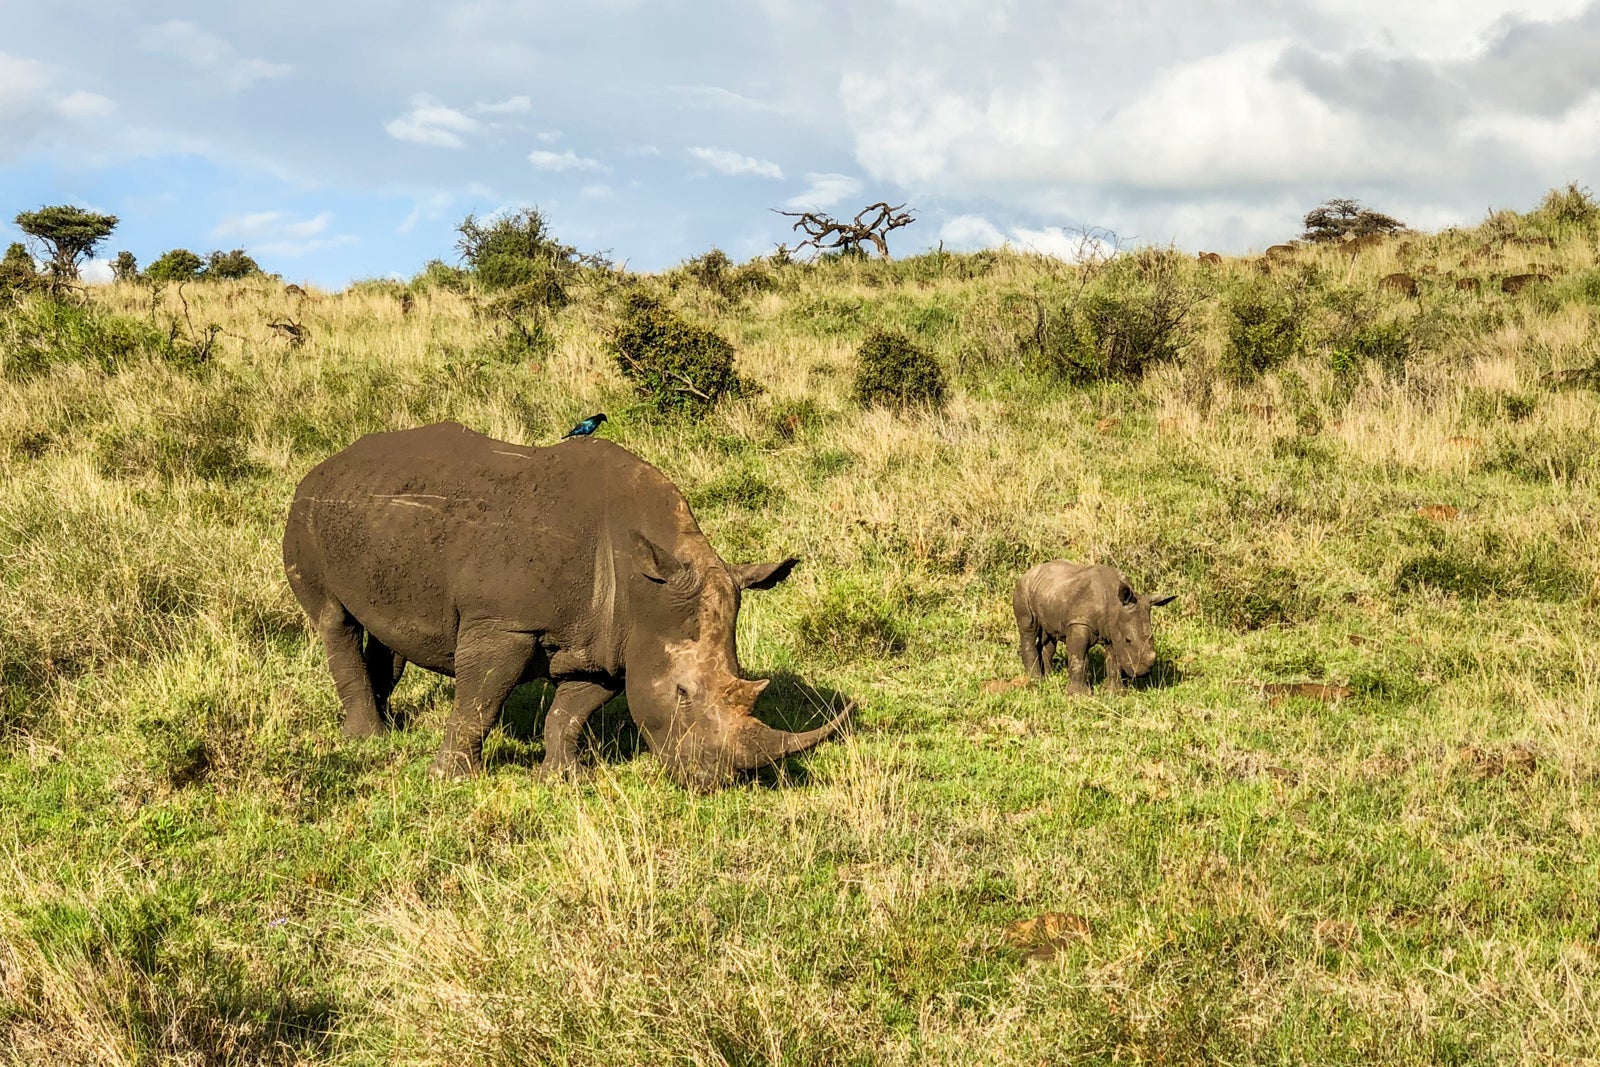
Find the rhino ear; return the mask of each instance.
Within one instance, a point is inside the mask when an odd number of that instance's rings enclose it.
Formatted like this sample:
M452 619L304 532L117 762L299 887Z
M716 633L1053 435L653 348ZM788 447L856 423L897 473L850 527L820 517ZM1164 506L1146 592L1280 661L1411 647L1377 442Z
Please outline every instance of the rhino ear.
M1174 594L1151 598L1150 603L1152 607L1163 606L1175 600L1177 596Z
M1138 598L1132 589L1128 584L1124 583L1118 588L1118 595L1120 603L1124 606L1131 606L1137 603Z
M639 569L641 574L652 582L661 583L669 582L684 567L670 553L636 530L632 536L640 561Z
M731 565L730 569L739 588L764 590L772 587L787 578L799 561L792 557L778 563Z

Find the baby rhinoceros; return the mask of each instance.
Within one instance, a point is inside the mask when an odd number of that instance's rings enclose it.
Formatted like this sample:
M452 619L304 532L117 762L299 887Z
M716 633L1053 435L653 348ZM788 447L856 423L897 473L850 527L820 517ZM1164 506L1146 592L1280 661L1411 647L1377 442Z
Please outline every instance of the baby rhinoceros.
M1087 652L1096 644L1105 644L1105 685L1108 691L1120 691L1123 674L1133 679L1149 673L1156 661L1151 625L1150 608L1170 603L1176 597L1137 595L1121 572L1110 566L1054 561L1032 567L1018 582L1012 598L1020 637L1020 653L1024 669L1031 678L1043 678L1050 672L1058 641L1065 647L1070 694L1090 693L1087 671Z

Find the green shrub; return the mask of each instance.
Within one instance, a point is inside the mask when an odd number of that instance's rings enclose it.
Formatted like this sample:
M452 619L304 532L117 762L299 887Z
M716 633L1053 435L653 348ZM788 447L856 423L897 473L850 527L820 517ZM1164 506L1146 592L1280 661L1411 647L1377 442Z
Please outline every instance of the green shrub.
M740 508L753 511L765 509L781 499L781 491L755 471L738 467L730 467L724 469L711 479L686 493L687 501L695 509L726 507Z
M124 250L119 252L110 264L114 281L121 282L133 282L139 280L139 272L136 259L131 252Z
M684 270L694 282L703 288L723 296L727 295L726 288L728 275L733 265L732 260L719 247L714 247L702 255L689 260L685 265Z
M761 259L754 259L737 267L721 248L712 247L707 253L687 261L672 282L675 288L684 277L700 288L724 300L737 300L775 288L777 281L773 271L773 265Z
M620 326L610 346L622 373L648 403L662 410L695 410L711 407L723 397L750 395L757 388L735 372L733 345L716 333L688 322L654 298L640 291L629 294Z
M242 249L236 249L226 253L219 250L211 252L207 259L203 274L207 279L235 280L263 273L258 263Z
M1590 588L1589 578L1552 545L1542 544L1524 548L1520 553L1507 549L1492 535L1473 543L1447 544L1411 554L1396 572L1394 586L1399 593L1411 593L1426 588L1471 600L1489 597L1524 597L1550 602L1565 602L1581 596Z
M23 380L38 376L57 364L88 363L110 374L138 358L174 359L181 355L169 337L149 322L108 313L93 305L79 306L40 296L27 300L0 314L0 373L13 380Z
M1290 294L1262 282L1251 282L1233 293L1225 302L1227 342L1223 359L1223 369L1236 380L1249 381L1268 371L1283 365L1303 350L1303 340L1299 302Z
M1600 206L1589 189L1573 181L1564 188L1558 188L1548 191L1533 214L1542 220L1558 226L1573 226L1586 229L1593 228L1600 219Z
M1376 363L1391 375L1397 375L1403 370L1413 351L1414 341L1406 326L1397 320L1382 321L1371 320L1354 324L1333 341L1329 357L1331 367L1339 373L1349 373L1368 363Z
M796 635L804 647L818 649L840 660L848 660L860 657L876 658L899 655L906 649L907 635L897 616L905 606L900 600L852 582L833 586L807 606L797 619Z
M1171 249L1145 249L1116 259L1093 275L1087 284L1064 305L1051 308L1048 301L1038 301L1034 334L1027 344L1049 370L1074 381L1101 380L1138 380L1151 365L1180 356L1190 339L1189 315L1199 296L1186 279L1184 259Z
M33 292L43 288L46 282L36 268L33 258L21 242L12 242L0 263L0 294Z
M528 208L482 222L470 213L457 229L461 236L456 248L482 287L499 292L516 291L516 301L525 308L558 309L569 302L568 286L578 272L578 250L555 239L539 209Z
M449 265L438 259L434 259L427 262L419 273L412 278L409 286L421 293L436 288L464 294L470 288L471 276L467 271Z
M1536 407L1536 398L1519 393L1505 392L1477 387L1470 387L1463 395L1463 409L1468 416L1483 422L1498 422L1504 420L1519 422L1531 415Z
M146 269L145 276L152 281L161 282L179 282L193 279L197 277L205 264L201 257L187 249L177 248L164 253Z
M942 409L946 401L947 387L944 372L935 358L905 335L897 332L874 330L858 348L852 393L855 401L864 407L880 406L900 410L915 407Z

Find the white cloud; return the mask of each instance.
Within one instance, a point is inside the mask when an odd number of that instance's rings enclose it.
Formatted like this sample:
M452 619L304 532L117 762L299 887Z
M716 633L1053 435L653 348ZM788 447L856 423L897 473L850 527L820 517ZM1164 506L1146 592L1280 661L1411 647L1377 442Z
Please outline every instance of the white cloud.
M1071 262L1103 258L1116 253L1116 246L1109 236L1061 227L1036 227L1014 226L1005 232L982 215L966 214L947 219L939 232L939 242L953 250L966 251L1006 246Z
M436 191L425 198L417 201L410 212L396 227L395 233L404 234L411 232L422 218L437 219L454 203L454 196L446 191Z
M403 115L383 124L389 135L397 140L439 147L460 148L466 146L462 135L477 131L481 125L478 121L453 108L447 106L429 94L422 93L413 95L410 101L410 109Z
M1428 59L1461 58L1480 52L1509 18L1545 22L1574 17L1589 7L1589 0L1407 0L1312 0L1311 6L1342 26L1358 31L1364 45L1395 53Z
M1112 113L1105 122L1082 133L1082 144L1065 170L1075 179L1119 182L1142 188L1199 190L1253 183L1288 183L1315 179L1344 181L1376 177L1407 168L1409 155L1402 146L1380 143L1357 115L1329 104L1298 83L1284 79L1275 71L1288 41L1250 43L1166 71L1129 105Z
M571 171L598 171L607 169L597 160L578 156L573 150L569 149L559 153L545 150L533 150L528 154L529 161L539 170L558 172Z
M85 151L82 127L107 117L116 110L116 104L105 96L88 91L65 89L62 84L72 78L71 72L59 70L46 64L0 52L0 162L9 161L36 144L75 144L77 158L81 160Z
M750 175L781 180L783 176L779 165L770 161L758 159L725 149L706 147L693 147L688 149L689 154L717 171L730 176Z
M776 104L716 86L706 85L675 86L673 90L700 106L715 109L763 113L781 113L784 109Z
M965 213L946 220L939 231L939 241L953 250L966 251L1000 246L1005 243L1006 237L1000 229L981 216Z
M308 219L294 220L286 212L275 210L224 217L212 230L211 237L239 242L253 256L296 257L357 242L357 237L352 234L325 235L334 217L331 212L324 211Z
M1494 143L1486 150L1504 152L1508 150L1534 162L1544 170L1554 173L1573 173L1591 168L1600 156L1600 91L1591 93L1555 118L1526 115L1499 109L1489 110L1468 119L1461 125L1464 138Z
M860 194L863 187L859 179L849 175L833 173L809 173L804 176L808 187L786 201L784 206L807 210L825 210Z
M525 114L531 112L532 108L531 99L525 95L516 95L499 102L489 103L477 103L473 111L484 114L508 115L513 114Z
M114 280L114 274L112 270L110 261L105 259L95 259L87 262L80 267L80 279L88 284L107 284Z
M84 91L77 91L71 93L59 101L56 106L58 111L64 116L70 119L88 119L106 117L116 110L116 105L112 100L100 94Z
M202 71L212 74L220 85L231 91L241 90L261 80L283 77L292 71L292 65L241 56L231 43L188 20L170 20L148 28L139 35L140 43L145 49L175 57Z

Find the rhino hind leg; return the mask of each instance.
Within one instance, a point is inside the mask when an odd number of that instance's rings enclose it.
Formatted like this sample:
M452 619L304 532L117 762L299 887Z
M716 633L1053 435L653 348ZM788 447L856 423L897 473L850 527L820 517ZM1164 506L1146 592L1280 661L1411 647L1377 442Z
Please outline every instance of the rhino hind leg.
M444 739L430 770L436 776L451 776L475 773L482 769L482 746L488 731L499 719L503 705L515 687L524 680L538 650L533 635L480 629L462 631L458 636L456 656L456 692L455 707L446 725Z
M340 604L332 603L319 612L315 628L327 652L330 669L345 715L342 731L348 737L367 737L380 733L382 726L377 701L364 660L362 645L363 628Z
M1042 678L1047 675L1050 667L1049 658L1040 658L1045 637L1042 630L1029 614L1019 607L1017 611L1017 622L1019 634L1019 653L1025 675L1031 678ZM1053 655L1053 642L1050 646Z
M405 668L406 660L390 649L369 631L366 635L364 654L364 663L369 685L372 689L378 717L383 728L392 728L397 725L390 706L390 697Z
M594 712L620 693L620 689L589 681L573 680L560 682L545 719L544 730L545 754L540 773L546 777L567 776L578 769L578 742L588 720Z

